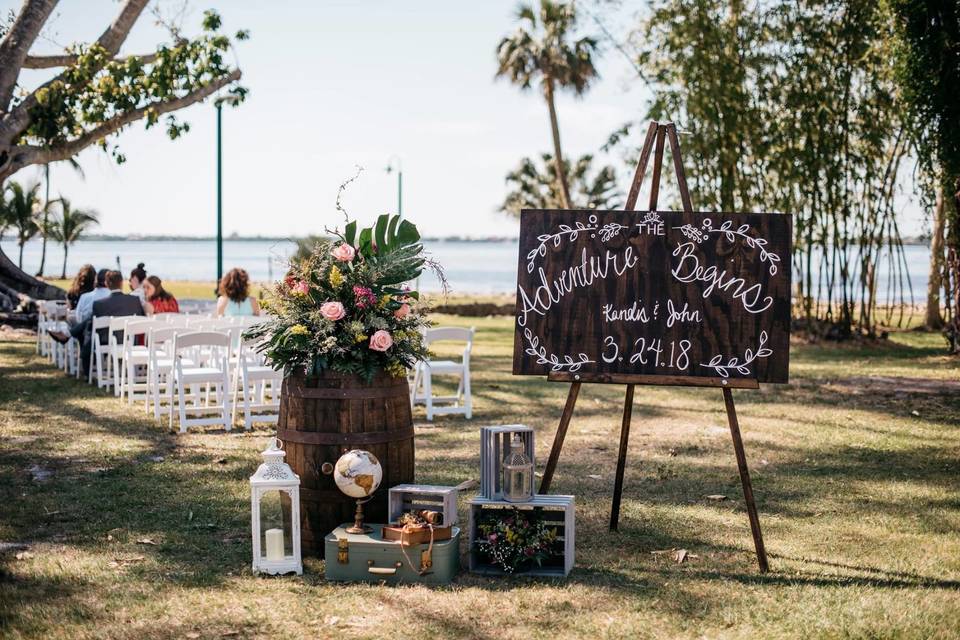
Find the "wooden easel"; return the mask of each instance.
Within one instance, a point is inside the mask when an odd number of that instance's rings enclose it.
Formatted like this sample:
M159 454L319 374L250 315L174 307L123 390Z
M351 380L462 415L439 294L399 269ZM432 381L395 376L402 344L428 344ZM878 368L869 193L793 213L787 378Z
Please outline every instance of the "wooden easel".
M621 429L617 468L609 527L611 531L617 530L622 493L635 385L685 386L721 388L757 556L760 572L768 572L768 564L731 389L759 389L757 379L737 378L696 378L680 376L553 372L548 375L548 381L571 383L567 398L539 489L539 493L548 493L582 383L626 384L626 392ZM649 211L657 209L665 138L668 136L679 190L685 213L693 211L680 154L677 132L674 124L652 121L649 126L625 207L626 211L634 211L651 152L654 158Z

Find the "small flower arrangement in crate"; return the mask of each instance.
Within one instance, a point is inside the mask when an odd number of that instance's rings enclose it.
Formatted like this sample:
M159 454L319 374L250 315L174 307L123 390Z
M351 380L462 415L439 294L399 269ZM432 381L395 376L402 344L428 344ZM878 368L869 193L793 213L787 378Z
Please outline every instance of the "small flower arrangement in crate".
M342 374L357 374L369 382L379 370L396 377L403 377L408 369L427 356L421 335L428 322L419 303L419 293L404 285L417 279L425 267L431 268L446 285L440 267L425 255L416 226L396 215L381 215L373 226L358 231L356 221L348 221L343 232L328 230L334 237L319 241L307 259L292 264L288 275L276 285L263 304L274 319L246 331L246 338L263 339L260 349L276 367L288 373L303 371L308 377L329 371Z
M470 571L481 574L499 575L567 576L574 565L574 496L535 495L531 502L512 504L478 497L471 502L470 535Z

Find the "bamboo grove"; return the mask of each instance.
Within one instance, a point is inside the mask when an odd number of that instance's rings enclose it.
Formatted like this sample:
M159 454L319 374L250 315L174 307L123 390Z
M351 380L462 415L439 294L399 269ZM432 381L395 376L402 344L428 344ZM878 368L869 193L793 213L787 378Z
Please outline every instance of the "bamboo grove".
M897 93L887 34L890 23L877 3L867 0L747 3L715 0L655 0L629 42L654 93L650 117L675 120L692 134L682 139L690 183L699 208L738 211L776 210L795 213L794 269L796 312L809 332L841 338L860 332L874 337L882 324L902 322L905 306L913 300L897 218L898 192L910 167L910 146Z

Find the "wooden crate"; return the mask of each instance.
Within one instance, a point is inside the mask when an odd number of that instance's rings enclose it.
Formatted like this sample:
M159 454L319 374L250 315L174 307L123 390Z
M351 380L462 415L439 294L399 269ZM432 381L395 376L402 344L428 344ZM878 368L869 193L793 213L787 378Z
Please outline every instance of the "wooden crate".
M388 502L388 515L390 523L394 523L403 513L413 510L428 510L441 512L443 516L442 526L447 527L457 524L458 520L457 505L458 490L454 487L446 486L403 484L390 488Z
M502 462L505 456L509 454L511 437L513 433L519 433L525 447L525 452L536 468L534 432L532 428L522 425L516 425L489 426L481 428L481 463L480 496L492 500L502 499L502 489L501 485L502 475ZM531 475L531 493L535 492L534 484L535 478Z
M532 501L523 503L512 503L500 500L491 500L480 497L473 499L470 504L469 535L469 568L471 572L486 575L517 575L562 577L568 575L573 568L575 557L575 501L572 495L535 495ZM508 574L498 567L487 562L473 546L478 534L478 525L482 513L494 509L509 509L514 507L520 510L537 512L553 526L556 526L563 548L563 555L555 561L545 563L542 567L534 567L529 570L512 574Z

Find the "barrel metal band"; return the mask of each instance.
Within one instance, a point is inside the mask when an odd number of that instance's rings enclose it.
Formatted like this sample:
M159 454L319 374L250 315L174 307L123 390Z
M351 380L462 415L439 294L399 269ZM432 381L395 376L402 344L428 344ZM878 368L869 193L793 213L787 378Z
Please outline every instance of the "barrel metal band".
M278 429L277 437L285 443L320 445L362 445L383 444L402 440L414 437L414 429L412 425L393 431L387 431L352 433L312 432L284 429Z
M399 396L406 397L406 392L401 384L396 386L378 387L344 388L312 388L292 386L288 390L291 397L318 399L371 399L395 397Z

